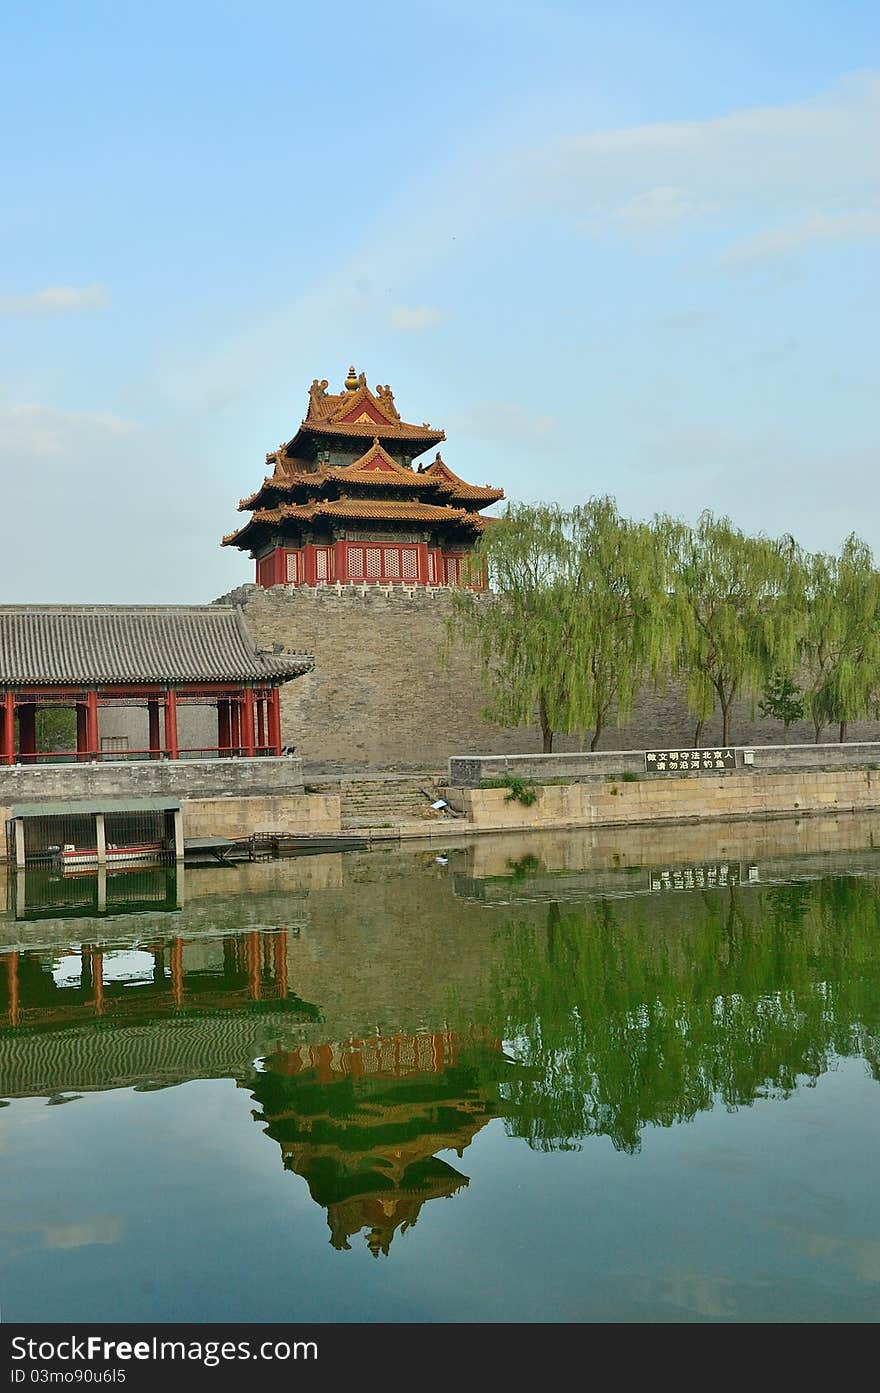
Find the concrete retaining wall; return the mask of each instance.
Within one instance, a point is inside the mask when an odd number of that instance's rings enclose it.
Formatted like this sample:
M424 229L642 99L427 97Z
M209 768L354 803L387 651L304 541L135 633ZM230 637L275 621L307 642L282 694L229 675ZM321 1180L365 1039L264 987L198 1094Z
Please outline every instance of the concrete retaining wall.
M620 750L608 752L540 755L484 755L451 758L448 762L448 781L451 786L476 787L484 780L515 777L541 784L559 779L572 782L601 781L628 772L646 779L668 781L683 778L718 778L715 770L646 774L644 751ZM736 748L736 768L750 767L755 772L819 771L845 768L880 769L880 741L826 744L745 746ZM725 771L726 778L735 771Z
M637 782L576 783L538 787L536 803L528 806L509 798L504 789L448 788L445 795L453 808L464 813L474 830L583 826L792 815L880 808L880 770L854 769L835 772L735 772L719 775L657 777Z
M181 801L185 837L211 836L244 837L256 832L318 833L339 832L341 823L339 795L304 794L300 759L293 757L225 760L133 762L0 767L0 826L5 825L15 805L43 801L167 796ZM0 858L6 847L0 840Z
M238 797L303 793L302 763L297 757L261 758L252 759L132 761L35 765L0 766L0 806L41 800L168 796L172 798Z
M184 805L184 834L188 837L223 836L233 838L245 838L256 832L274 832L294 834L316 834L339 833L341 825L339 795L299 795L262 796L235 798L187 799Z

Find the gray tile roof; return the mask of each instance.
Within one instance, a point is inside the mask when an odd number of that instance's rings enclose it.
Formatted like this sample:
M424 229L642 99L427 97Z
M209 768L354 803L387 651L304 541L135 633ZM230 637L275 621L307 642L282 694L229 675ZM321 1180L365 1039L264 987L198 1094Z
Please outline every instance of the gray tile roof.
M259 651L239 607L231 605L175 606L33 606L0 606L0 687L55 684L97 684L213 682L258 680L283 681L314 669L312 655Z

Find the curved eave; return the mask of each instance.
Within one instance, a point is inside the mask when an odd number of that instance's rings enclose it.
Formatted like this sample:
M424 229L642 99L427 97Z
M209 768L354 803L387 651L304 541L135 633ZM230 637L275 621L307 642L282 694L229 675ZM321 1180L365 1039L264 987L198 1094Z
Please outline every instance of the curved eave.
M333 438L346 442L378 438L380 442L409 444L411 456L415 458L431 447L446 440L444 430L416 426L405 423L384 426L372 420L364 423L333 423L313 421L304 421L297 433L284 447L287 454L296 454L305 441L316 448L316 439L324 442Z

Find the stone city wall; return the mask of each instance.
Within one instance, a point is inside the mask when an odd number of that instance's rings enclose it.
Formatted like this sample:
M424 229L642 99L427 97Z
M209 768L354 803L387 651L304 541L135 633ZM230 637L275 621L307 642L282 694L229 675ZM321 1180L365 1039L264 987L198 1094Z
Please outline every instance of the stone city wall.
M447 589L397 586L259 587L247 584L221 599L242 604L260 646L282 643L288 649L315 654L315 671L282 687L282 735L311 769L332 772L361 767L444 770L450 756L471 754L525 754L541 749L538 728L504 729L483 718L486 697L473 656L460 639L449 645L447 627L452 605ZM603 733L599 748L612 751L691 746L694 724L679 689L642 692L631 721L622 729L611 727ZM734 715L731 738L738 744L808 743L814 738L811 724L799 723L785 731L778 722L752 718L748 703L741 703ZM849 734L854 741L880 738L880 722L852 724ZM720 740L720 717L706 723L703 745ZM555 743L560 751L577 751L581 742L575 737L559 736Z

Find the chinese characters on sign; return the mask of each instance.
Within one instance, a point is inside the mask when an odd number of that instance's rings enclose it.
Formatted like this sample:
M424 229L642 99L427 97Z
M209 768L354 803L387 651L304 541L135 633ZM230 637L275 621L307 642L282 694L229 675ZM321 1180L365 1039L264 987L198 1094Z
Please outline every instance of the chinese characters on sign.
M737 863L713 863L683 867L658 868L650 870L650 887L652 891L725 888L739 885L745 881L754 883L760 878L757 865L749 865L745 868Z
M734 747L681 750L651 751L645 753L645 762L646 772L676 772L698 770L723 770L736 768L736 751Z

